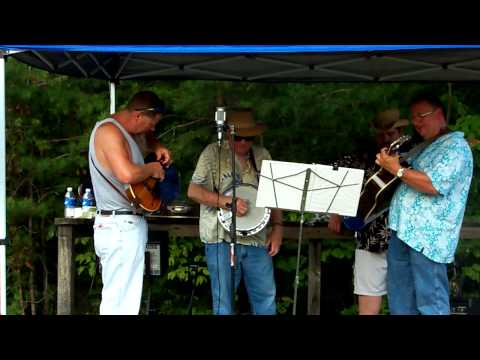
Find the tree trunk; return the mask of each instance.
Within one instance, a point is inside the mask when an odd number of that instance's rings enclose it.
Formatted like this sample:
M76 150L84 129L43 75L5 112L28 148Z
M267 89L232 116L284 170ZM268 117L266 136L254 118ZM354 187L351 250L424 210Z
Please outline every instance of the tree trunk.
M18 284L19 300L21 311L21 315L25 315L25 305L23 297L23 291L21 274L20 270L17 268L16 267L15 272L18 278Z
M48 277L47 256L46 249L45 224L45 220L46 219L42 218L40 224L40 235L41 245L42 251L41 262L43 273L43 307L42 314L46 315L49 314L49 303L48 288L49 290Z
M31 263L31 270L29 276L29 290L30 300L31 314L36 315L35 291L35 259L35 255L33 227L33 217L30 215L28 219L28 232L31 244L31 247L29 251L29 256ZM33 204L33 181L34 180L30 179L29 184L29 196Z
M33 266L30 272L29 279L29 287L30 301L31 313L32 315L36 315L36 308L35 293L35 289L34 276L35 272L34 270L34 266Z

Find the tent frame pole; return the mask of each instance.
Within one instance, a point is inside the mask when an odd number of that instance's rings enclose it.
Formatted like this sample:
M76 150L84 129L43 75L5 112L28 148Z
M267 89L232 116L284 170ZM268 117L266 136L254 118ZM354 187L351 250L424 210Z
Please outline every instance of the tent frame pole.
M116 95L115 90L116 92L116 87L115 82L111 81L110 82L110 88L109 86L110 92L110 114L114 114L115 113L116 103L115 104L116 99Z
M4 53L0 52L0 154L2 154L0 157L0 315L7 315L6 296L6 273L7 269L6 262L6 246L5 242L6 238L6 158L5 135L6 130L5 123L6 114L5 101L5 58Z

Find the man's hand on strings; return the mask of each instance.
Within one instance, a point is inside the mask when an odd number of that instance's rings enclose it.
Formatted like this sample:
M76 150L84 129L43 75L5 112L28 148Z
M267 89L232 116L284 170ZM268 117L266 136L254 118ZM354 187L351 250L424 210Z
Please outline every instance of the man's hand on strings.
M380 166L390 173L394 175L395 175L401 166L400 167L399 157L398 155L392 156L388 154L387 153L387 148L382 148L380 152L376 156L376 164Z
M159 144L155 149L155 153L157 157L157 160L165 167L169 167L172 162L172 156L170 150L164 146Z

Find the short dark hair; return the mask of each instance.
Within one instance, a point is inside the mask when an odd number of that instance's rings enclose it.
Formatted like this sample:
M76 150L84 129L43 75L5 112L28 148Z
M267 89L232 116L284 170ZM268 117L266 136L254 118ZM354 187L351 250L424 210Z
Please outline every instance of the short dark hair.
M420 102L426 102L433 106L433 107L440 108L442 111L444 116L446 116L446 111L445 107L443 103L438 96L427 93L422 93L415 96L414 96L410 102L410 107Z
M154 92L150 91L141 91L134 94L126 106L129 111L139 111L143 109L156 109L152 111L147 111L153 115L156 113L165 113L165 105L164 101L157 96Z

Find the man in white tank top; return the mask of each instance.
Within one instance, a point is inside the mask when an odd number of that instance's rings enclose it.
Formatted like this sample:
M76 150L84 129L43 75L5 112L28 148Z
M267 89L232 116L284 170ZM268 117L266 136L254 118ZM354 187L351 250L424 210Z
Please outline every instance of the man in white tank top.
M148 91L142 91L133 96L125 109L117 112L106 119L96 124L90 138L89 159L90 171L97 204L97 213L94 226L94 241L96 254L100 259L102 267L102 298L100 306L100 314L139 314L143 282L144 257L148 231L147 224L140 209L133 207L123 193L128 184L136 184L150 177L164 179L164 167L171 163L171 152L154 138L153 133L156 124L161 120L164 109L164 103L155 93ZM143 155L133 137L144 136L151 151L156 153L158 161L144 164Z

